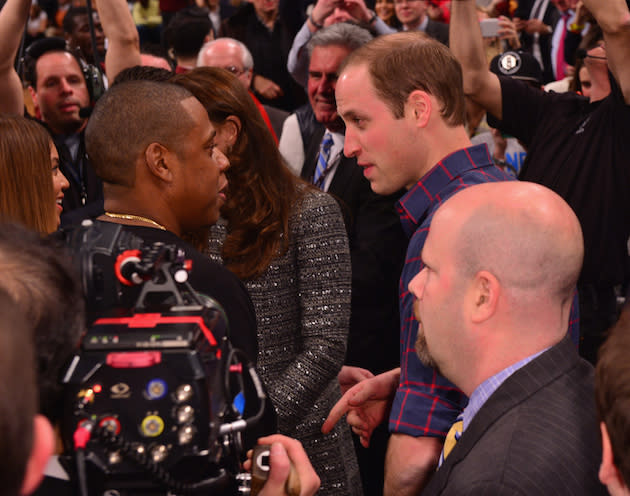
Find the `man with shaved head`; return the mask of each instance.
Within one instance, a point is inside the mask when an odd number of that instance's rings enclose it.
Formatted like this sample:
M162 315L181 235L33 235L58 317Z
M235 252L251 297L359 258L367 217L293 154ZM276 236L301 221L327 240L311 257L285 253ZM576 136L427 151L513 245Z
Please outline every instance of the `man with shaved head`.
M421 254L423 266L407 286L414 300L413 313L418 325L415 352L425 366L436 369L466 395L470 401L448 431L438 466L422 495L511 494L558 494L583 495L606 494L597 477L600 456L592 366L578 356L577 349L567 333L572 301L583 258L583 239L579 222L569 205L550 189L528 182L497 182L472 185L447 198L435 212ZM368 437L374 423L390 405L400 380L400 371L393 371L355 385L334 408L326 422L334 422L347 412L347 421L361 437ZM391 467L394 478L402 469Z
M125 230L143 239L146 244L161 243L178 245L193 262L189 281L194 290L216 299L223 307L230 322L232 344L241 349L253 360L257 355L255 314L249 295L243 285L231 272L209 260L180 237L209 228L218 218L227 186L225 175L229 162L216 146L217 129L210 123L207 113L199 101L183 88L167 83L144 80L123 82L112 86L96 104L85 133L86 147L95 169L104 184L104 213L97 221L123 224Z
M579 221L567 203L550 190L532 183L512 182L475 185L451 197L436 212L422 254L424 269L409 283L409 289L417 299L413 309L419 326L416 350L424 364L435 367L467 395L470 401L447 436L440 467L423 494L606 494L598 481L599 455L592 366L580 358L567 333L571 305L583 258L583 242Z

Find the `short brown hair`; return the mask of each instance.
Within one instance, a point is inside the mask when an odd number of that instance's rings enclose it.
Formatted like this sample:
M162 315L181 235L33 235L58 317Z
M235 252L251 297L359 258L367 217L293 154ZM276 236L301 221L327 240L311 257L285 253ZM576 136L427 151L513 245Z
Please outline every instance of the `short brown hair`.
M87 152L97 174L106 183L115 184L130 187L134 185L135 177L135 161L151 143L157 142L176 152L180 149L194 122L181 105L181 101L194 97L186 89L169 83L141 80L124 82L113 86L98 101L88 121L85 133L85 140Z
M601 421L605 423L611 442L614 463L620 472L626 485L630 484L630 362L627 357L630 351L630 316L622 313L622 317L610 331L609 337L599 350L596 372L596 396L598 413Z
M55 201L52 176L51 154L52 139L48 132L39 124L20 116L0 115L0 220L18 222L42 234L47 234L57 230L57 222L55 214Z
M441 104L440 113L447 124L454 126L465 125L465 107L462 70L460 65L447 47L423 33L416 31L381 36L366 44L349 55L341 66L340 74L348 67L367 64L372 84L380 98L387 104L396 118L401 119L404 114L404 107L410 94L418 89L433 95Z

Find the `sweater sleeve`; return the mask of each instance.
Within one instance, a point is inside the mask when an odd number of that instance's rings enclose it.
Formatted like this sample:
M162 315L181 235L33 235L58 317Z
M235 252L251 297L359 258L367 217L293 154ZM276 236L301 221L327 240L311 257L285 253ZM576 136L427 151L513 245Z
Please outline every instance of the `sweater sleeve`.
M311 202L308 192L294 232L297 245L297 283L300 299L302 349L288 365L275 383L268 386L280 418L280 424L291 429L309 413L313 405L336 377L343 363L346 349L350 312L351 282L351 267L348 241L341 212L336 202L332 197L318 193Z

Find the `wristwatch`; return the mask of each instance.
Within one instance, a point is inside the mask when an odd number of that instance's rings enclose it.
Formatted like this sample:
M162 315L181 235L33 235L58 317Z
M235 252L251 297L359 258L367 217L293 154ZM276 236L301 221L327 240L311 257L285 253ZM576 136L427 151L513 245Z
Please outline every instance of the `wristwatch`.
M499 159L495 157L493 157L493 161L495 164L496 165L500 167L509 167L510 165L507 161L503 159Z
M312 12L310 13L309 19L314 26L318 29L322 29L324 27L322 23L317 23L314 19Z

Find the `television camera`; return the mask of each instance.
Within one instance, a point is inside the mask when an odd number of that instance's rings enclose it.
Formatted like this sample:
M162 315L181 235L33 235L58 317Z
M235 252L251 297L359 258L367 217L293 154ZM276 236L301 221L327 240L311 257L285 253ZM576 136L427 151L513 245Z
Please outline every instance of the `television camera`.
M88 221L69 233L66 240L81 266L81 275L88 308L88 329L62 377L65 393L65 410L61 431L64 447L62 462L77 485L79 494L137 495L186 494L249 494L250 475L240 471L243 452L241 433L254 425L263 415L266 397L254 367L241 352L230 345L226 316L217 301L195 292L187 281L191 266L178 246L155 243L149 246L118 224ZM255 414L244 419L244 404L253 403ZM263 474L269 468L262 463Z

